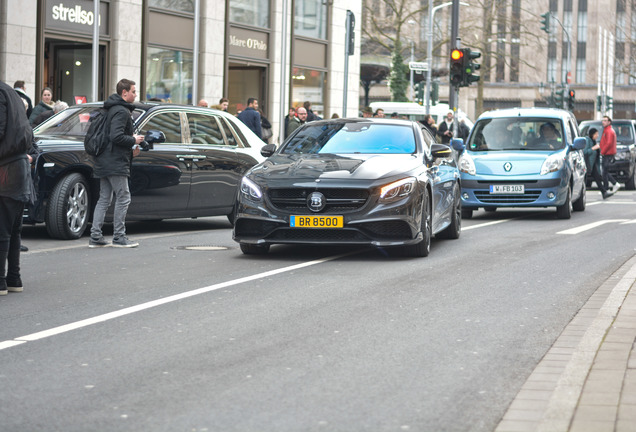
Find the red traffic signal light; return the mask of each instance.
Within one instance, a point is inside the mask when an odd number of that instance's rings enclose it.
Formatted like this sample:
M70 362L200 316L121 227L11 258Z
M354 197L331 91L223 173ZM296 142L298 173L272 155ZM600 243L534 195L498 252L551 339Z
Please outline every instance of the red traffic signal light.
M450 69L450 81L451 85L458 87L462 85L464 80L464 62L463 60L464 52L458 49L451 50Z
M454 60L460 60L462 59L464 54L462 50L456 49L451 52L451 59Z

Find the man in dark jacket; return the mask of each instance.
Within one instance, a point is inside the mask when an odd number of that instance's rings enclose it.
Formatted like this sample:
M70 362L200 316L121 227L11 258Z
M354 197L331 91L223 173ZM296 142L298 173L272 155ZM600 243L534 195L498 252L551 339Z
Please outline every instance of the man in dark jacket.
M112 245L103 238L102 229L106 212L111 202L113 194L115 195L115 204L113 218L113 236L112 247L137 247L138 243L127 238L125 234L125 218L131 199L128 182L130 176L132 157L137 156L140 150L138 145L143 141L143 135L133 135L133 123L131 114L134 109L133 103L136 97L135 82L123 78L117 85L117 93L110 96L103 106L107 111L107 125L109 129L110 141L109 145L102 154L94 158L94 176L100 179L100 195L94 213L89 243L89 247L102 247Z
M20 272L20 241L24 204L33 200L32 192L31 173L27 154L31 149L33 134L26 116L24 103L16 91L4 82L0 81L0 295L5 295L9 292L21 292L23 289Z
M14 83L14 89L18 94L26 103L27 106L26 111L26 115L28 119L32 113L33 107L32 102L30 98L26 93L26 88L24 80L19 80Z
M248 98L247 103L247 108L242 111L238 116L238 119L248 126L260 139L262 139L261 120L259 112L257 111L258 107L258 100L254 98Z

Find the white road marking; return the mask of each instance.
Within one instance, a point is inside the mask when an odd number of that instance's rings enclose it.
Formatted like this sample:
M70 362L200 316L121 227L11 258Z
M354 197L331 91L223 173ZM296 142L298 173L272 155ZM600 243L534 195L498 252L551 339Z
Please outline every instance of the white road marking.
M50 337L82 328L99 323L159 306L202 294L256 280L261 279L311 266L317 265L360 252L360 251L350 252L294 265L249 276L193 290L133 306L53 328L8 340L0 342L0 350L9 348L26 343Z
M609 219L607 220L603 220L584 225L566 230L558 232L556 234L573 235L578 234L585 231L607 224L612 223L624 223L630 220L627 219Z
M518 218L513 218L515 219L505 219L497 220L480 224L470 226L466 227L467 226L462 226L461 230L464 231L470 230L498 224L511 221Z

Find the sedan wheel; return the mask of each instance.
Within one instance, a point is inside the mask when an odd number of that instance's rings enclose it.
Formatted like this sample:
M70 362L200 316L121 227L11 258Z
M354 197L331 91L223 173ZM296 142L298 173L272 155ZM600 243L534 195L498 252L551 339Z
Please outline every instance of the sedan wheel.
M423 237L422 241L416 244L407 246L405 250L409 256L420 257L425 257L429 255L431 246L432 230L432 215L430 209L430 199L427 191L424 196L424 201L422 206L421 225L421 230Z
M90 203L90 196L88 184L85 178L80 173L73 173L64 177L56 184L50 197L49 203L46 214L46 227L50 236L54 238L67 240L80 238L84 232L87 226Z
M453 192L454 196L454 200L451 218L451 222L449 226L441 232L436 235L437 238L450 239L458 239L460 235L461 231L461 226L462 212L460 194L460 188L458 184L456 184Z

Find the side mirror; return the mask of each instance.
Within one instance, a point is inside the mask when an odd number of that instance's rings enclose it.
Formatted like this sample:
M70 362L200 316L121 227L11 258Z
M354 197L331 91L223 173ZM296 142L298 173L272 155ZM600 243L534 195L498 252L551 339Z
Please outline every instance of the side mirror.
M146 150L152 149L154 144L157 143L162 143L166 141L166 138L164 133L158 130L148 130L144 138L144 141L148 144L147 148L143 149Z
M453 138L450 143L452 148L459 152L461 152L465 150L465 145L462 138Z
M261 155L267 158L273 155L277 148L278 147L274 144L267 144L261 148Z
M435 158L447 158L452 156L452 151L450 147L444 144L434 143L431 148L432 157Z
M572 143L572 148L576 150L582 150L585 148L586 144L586 139L581 137L577 137L579 138L575 138L573 144Z

